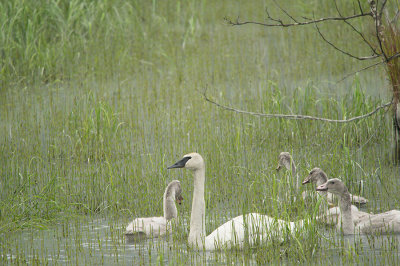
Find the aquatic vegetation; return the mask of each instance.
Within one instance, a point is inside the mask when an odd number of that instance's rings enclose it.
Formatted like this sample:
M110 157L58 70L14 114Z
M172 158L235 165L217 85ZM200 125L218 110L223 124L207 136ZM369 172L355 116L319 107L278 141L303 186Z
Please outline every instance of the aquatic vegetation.
M17 1L0 2L1 48L0 95L0 264L64 262L88 264L138 262L145 264L175 261L182 264L195 261L199 263L293 262L337 260L343 263L380 261L384 263L398 262L398 240L396 236L351 238L341 236L311 223L304 232L296 234L283 244L267 243L253 249L198 253L188 249L187 242L193 184L191 173L169 172L165 168L183 154L193 151L201 153L207 163L205 200L207 212L206 228L212 229L239 214L257 212L289 221L312 217L317 208L309 209L300 201L280 201L287 188L279 179L275 170L277 157L283 149L295 155L299 176L303 179L314 166L321 167L328 175L341 178L353 193L361 194L370 200L364 211L382 211L398 207L398 168L391 162L391 118L383 112L358 122L344 125L328 124L310 121L268 120L223 112L203 100L201 92L206 86L211 97L244 109L263 112L299 113L334 118L343 118L361 114L388 100L384 89L380 92L374 88L384 82L384 73L370 70L342 83L334 83L342 73L353 69L352 62L315 42L318 34L306 28L300 32L266 32L261 28L234 29L222 23L224 15L235 15L263 18L263 3L187 1ZM125 244L123 235L125 227L132 217L162 215L162 199L158 194L173 179L180 180L186 201L179 208L181 221L171 238ZM306 53L312 45L319 60L309 61ZM316 0L317 8L326 11L330 8ZM274 53L279 46L284 53ZM287 33L293 36L288 43ZM236 202L227 201L236 196Z

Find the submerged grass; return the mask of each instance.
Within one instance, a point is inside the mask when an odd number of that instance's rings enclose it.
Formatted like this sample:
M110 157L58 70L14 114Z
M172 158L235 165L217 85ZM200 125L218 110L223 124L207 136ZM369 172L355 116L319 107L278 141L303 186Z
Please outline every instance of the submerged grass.
M331 236L312 224L307 230L283 243L267 243L254 249L216 253L187 252L186 243L190 214L193 179L190 172L169 172L165 168L188 152L197 151L206 159L207 175L206 186L207 234L225 221L241 213L257 212L292 221L312 216L314 211L292 196L284 198L294 185L284 182L286 174L274 171L280 151L291 151L302 178L312 167L321 167L330 176L344 179L350 190L369 198L368 211L383 211L398 206L398 168L391 163L390 143L392 136L390 117L383 112L358 122L340 125L316 122L277 119L269 120L235 114L217 109L205 101L199 92L207 87L211 97L242 109L268 113L296 113L340 119L367 113L386 99L385 93L370 92L372 85L383 82L379 75L360 74L349 83L334 85L330 82L351 68L352 62L315 41L317 35L313 30L279 31L254 27L232 28L223 24L222 18L227 15L255 18L264 17L264 3L188 1L176 2L116 1L9 1L0 5L2 32L0 38L1 47L0 148L0 237L1 259L6 263L44 263L59 256L38 248L33 236L30 249L24 249L21 237L28 230L51 228L56 234L55 245L64 245L69 263L110 262L103 253L111 254L116 260L131 247L123 245L121 227L133 217L162 215L162 193L167 183L175 178L181 181L186 200L179 210L182 222L172 240L149 241L137 244L138 250L129 261L146 263L181 262L252 263L317 261L332 254L340 254L339 262L366 262L372 255L362 250L366 243L345 245L347 238ZM108 217L105 236L89 226L82 229L83 217ZM382 253L372 256L383 262L397 262L397 257L384 256L392 249L398 254L396 241L387 243ZM321 12L328 12L332 7L314 1ZM328 36L339 38L336 32L329 31ZM303 4L298 4L299 11L305 11ZM90 257L81 258L86 251ZM39 236L48 230L39 230ZM310 53L318 54L310 59Z

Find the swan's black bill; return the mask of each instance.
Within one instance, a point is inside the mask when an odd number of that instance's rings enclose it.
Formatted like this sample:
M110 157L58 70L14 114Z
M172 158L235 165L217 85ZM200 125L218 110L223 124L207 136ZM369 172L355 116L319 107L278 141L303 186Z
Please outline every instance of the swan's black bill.
M181 168L185 167L186 162L190 159L192 158L190 157L184 157L184 158L172 165L166 168L168 169L177 168Z

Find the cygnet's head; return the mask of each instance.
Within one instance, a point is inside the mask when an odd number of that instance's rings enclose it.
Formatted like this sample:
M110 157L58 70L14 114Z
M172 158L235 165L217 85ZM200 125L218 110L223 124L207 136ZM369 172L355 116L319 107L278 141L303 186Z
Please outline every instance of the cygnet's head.
M321 185L316 188L317 191L327 191L336 195L341 196L345 194L348 191L346 187L343 182L340 179L336 178L332 178L334 179L329 179L328 181Z
M278 171L284 167L288 170L291 170L291 166L292 160L291 155L287 152L281 152L279 156L278 165L276 169Z
M178 168L184 168L195 171L196 170L198 170L204 168L204 161L201 155L197 153L190 153L185 155L184 154L183 158L174 164L168 167L167 169Z
M182 194L182 190L181 185L179 180L172 180L168 185L166 189L166 199L174 190L175 197L175 201L179 204L181 204L183 200Z
M325 183L328 179L325 173L322 169L318 168L313 168L310 172L308 176L306 177L302 183L303 185L309 183L318 184L316 183L322 184L320 183Z

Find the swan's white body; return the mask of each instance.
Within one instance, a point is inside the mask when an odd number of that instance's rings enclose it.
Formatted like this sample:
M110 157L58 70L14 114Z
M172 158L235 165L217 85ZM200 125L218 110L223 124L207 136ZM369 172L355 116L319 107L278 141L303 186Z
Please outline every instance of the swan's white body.
M248 213L250 214L240 215L230 220L220 226L205 238L204 243L205 250L225 249L229 249L233 247L242 248L246 245L253 246L257 244L275 240L282 241L283 237L286 233L290 234L301 228L303 225L302 221L298 222L288 222L257 213ZM201 248L202 244L198 247Z
M392 210L384 213L376 214L367 214L359 217L358 221L355 221L352 212L350 194L342 181L336 178L329 180L325 183L317 187L317 190L322 191L329 191L337 195L340 199L339 203L340 211L339 221L336 227L346 235L355 234L359 234L394 233L400 233L400 211L396 210Z
M192 170L194 174L194 187L189 235L188 240L190 247L197 249L212 250L236 247L241 248L247 243L251 246L257 243L278 237L280 240L285 232L296 230L296 227L303 225L302 221L295 223L291 222L289 223L282 220L272 218L266 215L262 215L257 213L251 213L244 215L240 215L225 223L212 232L210 235L206 236L205 229L205 206L204 195L205 167L203 159L199 153L192 153L184 156L183 159L168 168L186 168Z
M176 199L179 204L182 199L181 194L182 191L179 180L175 180L170 182L166 188L163 197L163 203L164 217L153 217L137 218L132 221L126 228L125 236L130 242L137 238L158 237L164 235L168 232L172 232L172 219L177 218L177 209L174 200Z
M128 240L132 240L136 238L157 237L161 236L166 234L166 233L171 231L171 224L168 220L163 217L147 217L143 218L137 218L132 221L126 228L125 234Z
M337 225L339 220L340 214L340 207L327 208L326 203L329 205L336 201L334 194L326 191L317 191L317 195L324 200L320 206L320 214L317 218L317 220L322 222L328 225ZM319 186L325 183L328 179L326 173L322 169L318 168L313 168L309 174L303 182L303 184L311 183L314 185ZM351 205L353 221L356 223L363 217L369 214L362 211L359 211L357 207L353 205ZM353 197L357 197L364 200L364 202L368 202L366 199L358 196L353 196L350 194Z

